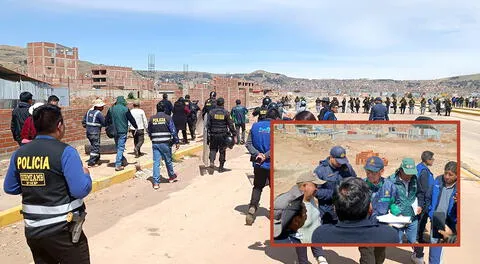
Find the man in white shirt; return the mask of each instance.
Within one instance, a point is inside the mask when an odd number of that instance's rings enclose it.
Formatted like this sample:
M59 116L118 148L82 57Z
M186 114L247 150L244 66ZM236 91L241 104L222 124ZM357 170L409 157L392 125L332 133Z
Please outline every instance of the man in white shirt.
M140 103L137 99L133 104L134 108L130 111L136 122L138 126L138 127L137 131L129 122L129 127L134 139L134 148L135 158L141 157L142 153L140 149L144 142L144 135L145 131L148 127L148 121L145 114L144 110L140 109Z

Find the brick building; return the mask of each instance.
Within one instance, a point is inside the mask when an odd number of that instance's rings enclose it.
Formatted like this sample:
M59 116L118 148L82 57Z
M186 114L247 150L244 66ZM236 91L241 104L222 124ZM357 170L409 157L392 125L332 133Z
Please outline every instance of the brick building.
M79 59L78 54L78 48L75 47L71 48L59 44L46 42L33 42L27 44L27 52L28 56L27 61L27 68L28 76L41 80L62 78L76 79L78 75L78 63Z
M153 90L153 80L143 78L134 76L132 68L128 67L109 66L103 65L99 65L91 68L92 87L98 89L103 89L107 88L109 89L132 90Z

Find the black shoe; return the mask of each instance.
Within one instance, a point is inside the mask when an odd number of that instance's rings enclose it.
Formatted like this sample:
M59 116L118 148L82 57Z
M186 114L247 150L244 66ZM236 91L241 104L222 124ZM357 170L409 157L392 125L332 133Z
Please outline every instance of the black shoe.
M251 226L255 220L255 218L256 208L254 206L250 206L246 214L246 225L247 225Z
M125 158L123 161L122 159L121 165L124 167L128 166L129 163L128 162Z

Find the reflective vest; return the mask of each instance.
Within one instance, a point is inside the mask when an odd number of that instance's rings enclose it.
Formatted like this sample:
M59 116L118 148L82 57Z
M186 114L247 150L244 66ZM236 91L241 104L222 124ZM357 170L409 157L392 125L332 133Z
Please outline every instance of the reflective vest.
M66 230L68 226L67 217L67 213L86 209L83 200L72 197L69 193L68 185L63 174L62 161L61 160L64 150L68 145L57 140L45 139L36 139L18 150L15 155L15 163L22 187L22 213L24 217L25 227L25 233L27 238L38 238L48 236Z
M165 114L164 112L160 112L150 118L149 126L148 129L149 129L151 138L152 144L169 143L171 142L172 138L172 133L170 132L169 125L172 119L170 115Z
M229 115L228 111L227 111L223 108L218 107L213 109L209 112L209 117L210 121L209 124L210 124L208 129L210 133L214 133L219 134L228 132L228 127L227 129L228 124L227 119Z
M93 109L95 110L88 110L88 111L86 115L86 123L87 133L92 134L100 134L102 125L100 120L99 117L103 115L102 114L101 111L97 110Z

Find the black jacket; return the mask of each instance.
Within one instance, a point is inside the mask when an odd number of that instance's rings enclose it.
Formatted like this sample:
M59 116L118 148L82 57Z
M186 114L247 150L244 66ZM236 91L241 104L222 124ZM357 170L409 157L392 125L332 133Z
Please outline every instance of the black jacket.
M11 130L13 137L14 141L21 142L22 138L21 137L21 131L23 127L25 121L30 115L28 111L31 105L25 102L19 102L18 106L12 111Z

